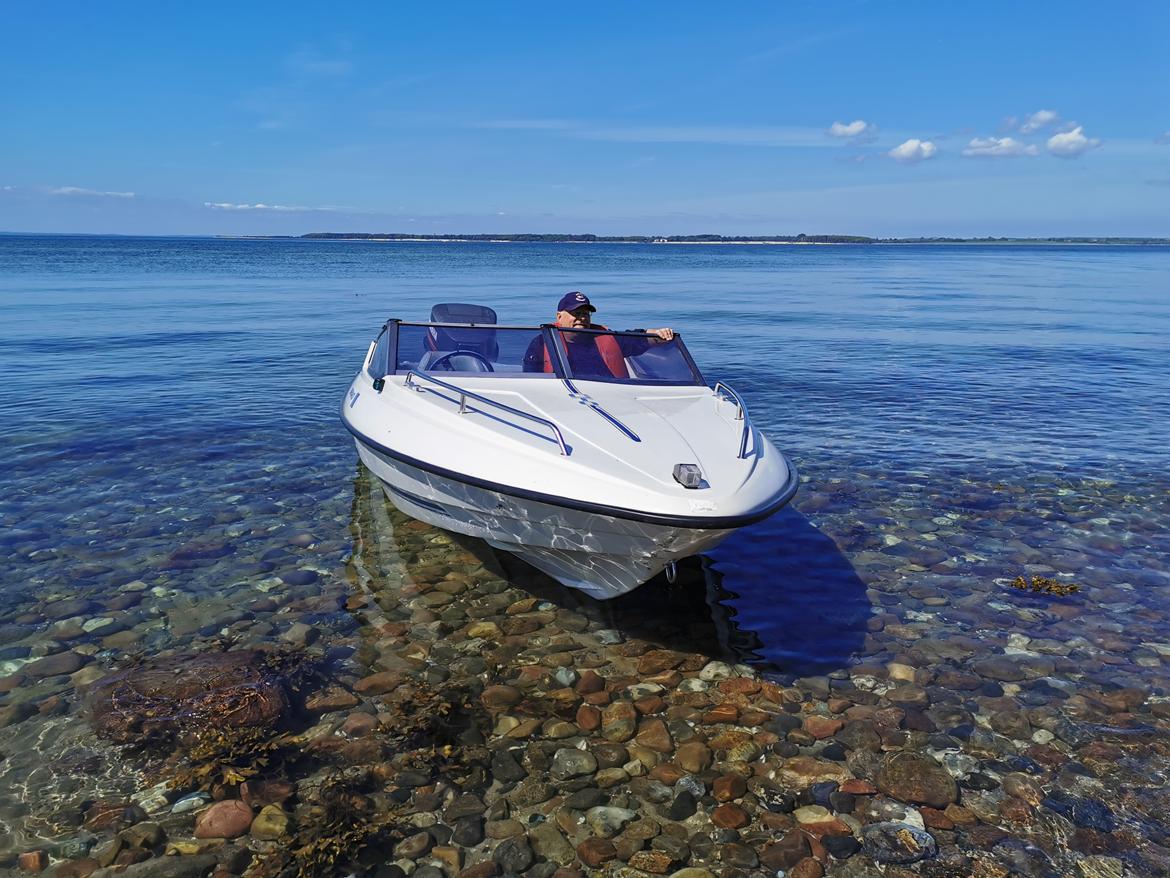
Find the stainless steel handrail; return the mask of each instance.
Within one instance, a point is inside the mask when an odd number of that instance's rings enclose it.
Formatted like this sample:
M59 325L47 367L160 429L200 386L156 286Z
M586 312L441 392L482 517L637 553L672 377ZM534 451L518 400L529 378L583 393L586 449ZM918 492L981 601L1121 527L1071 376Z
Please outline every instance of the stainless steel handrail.
M634 442L641 442L640 437L635 432L606 410L598 403L590 397L577 389L570 379L562 378L563 382L572 396L601 416Z
M500 409L517 416L547 426L553 433L562 455L569 456L569 451L559 427L549 419L529 413L429 375L411 370L407 373L403 387L413 388L421 392L426 389L416 385L412 379L423 379L460 395L460 414L468 414L467 399L469 398Z
M752 428L750 418L746 406L736 392L723 382L716 382L714 389L715 394L722 399L721 390L729 395L737 406L736 420L744 420L738 457L742 459L746 457L747 442Z

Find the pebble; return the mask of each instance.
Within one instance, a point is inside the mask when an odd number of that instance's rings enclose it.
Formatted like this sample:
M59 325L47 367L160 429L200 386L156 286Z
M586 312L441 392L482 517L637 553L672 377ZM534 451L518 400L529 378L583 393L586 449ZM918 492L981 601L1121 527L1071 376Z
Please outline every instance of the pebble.
M217 838L230 839L239 837L248 832L253 820L253 811L240 800L226 800L214 804L198 815L195 825L194 834L195 838Z
M937 851L937 846L933 837L923 830L909 824L898 822L886 822L866 825L863 830L863 849L866 855L879 864L908 864L933 856Z

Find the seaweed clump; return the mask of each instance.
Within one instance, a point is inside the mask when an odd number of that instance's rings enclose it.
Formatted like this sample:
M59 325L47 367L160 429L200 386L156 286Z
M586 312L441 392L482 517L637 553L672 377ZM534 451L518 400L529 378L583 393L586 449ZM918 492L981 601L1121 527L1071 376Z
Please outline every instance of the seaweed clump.
M1011 584L1014 589L1058 596L1065 596L1079 592L1081 587L1073 583L1063 583L1041 576L1032 576L1030 580L1021 575L1015 578Z
M335 872L339 868L364 870L383 861L393 843L418 830L406 822L406 815L412 813L411 792L418 787L420 773L432 784L465 785L477 775L476 764L486 761L486 751L463 742L478 739L477 715L470 695L463 687L430 685L411 680L383 698L383 705L393 721L382 724L376 734L363 739L374 746L355 751L339 738L316 741L307 757L319 760L319 772L298 784L294 831L287 842L263 852L249 867L248 878L307 878ZM410 783L398 784L398 774L410 772ZM360 754L360 764L352 763L353 755Z

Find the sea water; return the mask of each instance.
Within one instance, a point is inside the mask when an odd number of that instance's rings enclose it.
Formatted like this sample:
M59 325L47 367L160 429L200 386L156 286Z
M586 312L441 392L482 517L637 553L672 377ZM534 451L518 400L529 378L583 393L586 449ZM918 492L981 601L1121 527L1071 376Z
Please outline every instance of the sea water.
M20 676L31 661L73 649L88 681L137 657L268 642L359 660L370 619L348 609L354 583L389 574L426 583L450 569L492 570L491 582L604 622L607 639L645 638L749 665L768 678L825 697L832 688L885 692L887 667L917 668L931 703L961 705L980 727L991 721L974 699L1014 697L1025 708L1069 713L1072 700L1138 688L1146 699L1135 715L1086 733L1116 748L1165 719L1154 707L1170 696L1170 250L1151 246L960 245L756 246L398 243L286 240L0 236L0 678L12 681L0 695L0 755L0 858L77 833L66 812L88 797L138 795L151 778L97 741L84 721L84 690L75 676ZM587 292L609 328L670 326L681 333L709 383L724 381L741 393L754 420L802 473L801 490L789 510L737 534L689 567L681 591L658 581L611 605L596 605L475 541L461 541L397 515L370 485L336 413L344 390L385 319L426 320L434 302L486 303L509 325L552 321L558 297L573 288ZM1091 766L1100 786L1127 790L1113 806L1138 838L1165 843L1167 765L1159 747L1141 746L1110 768ZM1078 589L1066 594L1030 591L1033 577ZM1157 847L1133 862L1148 870L1163 861ZM671 608L655 623L638 601ZM1001 660L1023 656L1026 672L1004 671Z

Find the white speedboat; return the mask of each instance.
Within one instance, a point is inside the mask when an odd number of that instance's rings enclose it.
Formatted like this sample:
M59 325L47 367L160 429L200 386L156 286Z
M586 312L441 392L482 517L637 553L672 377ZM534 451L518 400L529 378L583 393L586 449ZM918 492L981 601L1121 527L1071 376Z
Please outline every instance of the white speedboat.
M676 560L710 549L735 530L774 514L798 489L795 469L752 424L742 399L724 383L708 387L679 336L665 342L646 333L496 325L495 312L479 305L435 305L428 323L389 320L369 350L341 405L341 420L355 438L359 456L400 511L435 526L478 537L521 558L565 584L604 600L627 592L665 570L672 576Z

